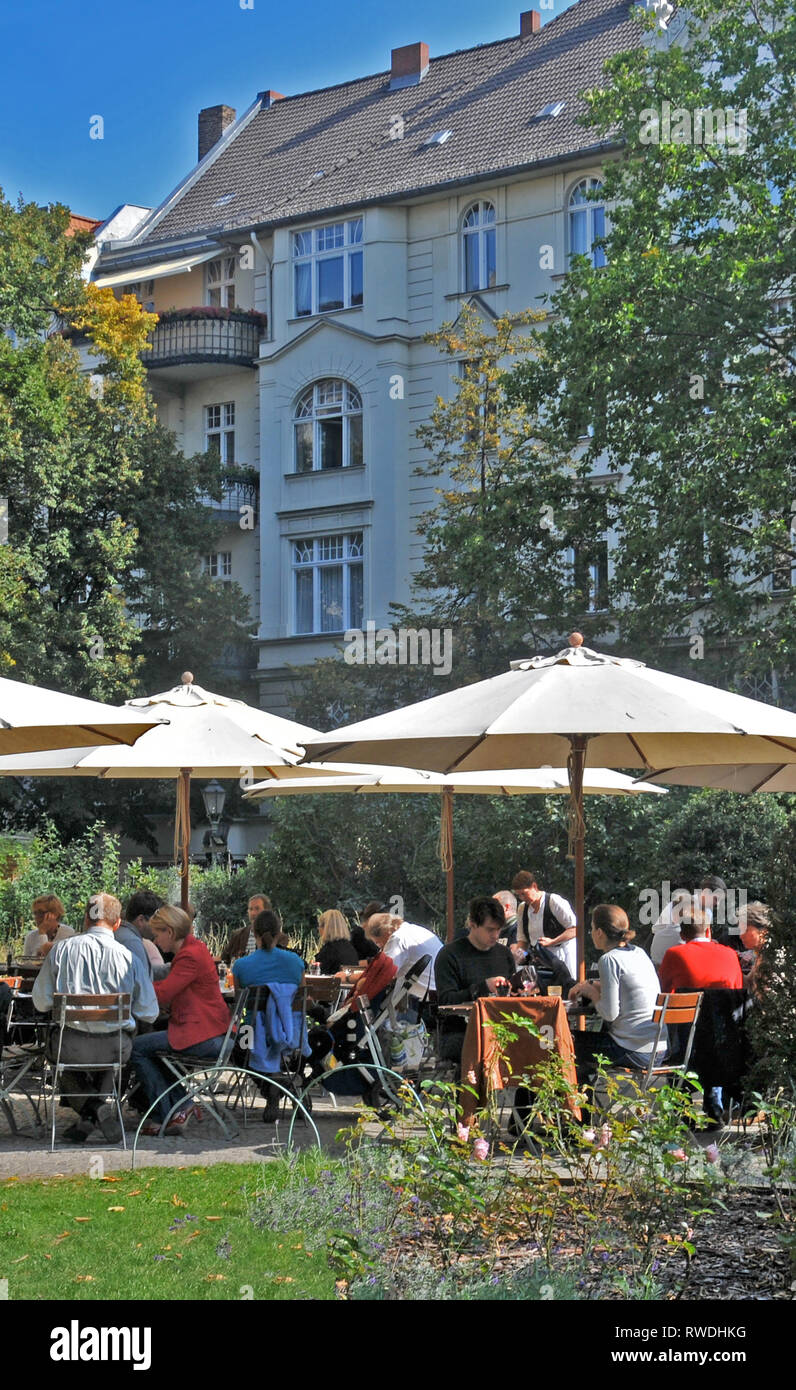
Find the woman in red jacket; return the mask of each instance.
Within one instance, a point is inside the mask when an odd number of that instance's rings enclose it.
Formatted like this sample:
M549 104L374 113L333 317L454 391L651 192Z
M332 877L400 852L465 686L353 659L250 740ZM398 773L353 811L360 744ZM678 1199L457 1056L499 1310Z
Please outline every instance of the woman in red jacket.
M174 1081L173 1074L160 1063L156 1054L168 1050L210 1060L217 1058L229 1025L229 1011L220 991L216 966L206 946L193 935L191 918L178 907L163 906L153 915L149 924L161 953L173 953L174 958L168 976L154 984L159 1005L170 1010L168 1030L143 1035L134 1041L130 1061L150 1104ZM143 1134L158 1135L164 1119L177 1099L187 1100L186 1092L176 1087L155 1108L152 1121L144 1127ZM181 1134L196 1108L188 1104L176 1113L165 1130L166 1134Z

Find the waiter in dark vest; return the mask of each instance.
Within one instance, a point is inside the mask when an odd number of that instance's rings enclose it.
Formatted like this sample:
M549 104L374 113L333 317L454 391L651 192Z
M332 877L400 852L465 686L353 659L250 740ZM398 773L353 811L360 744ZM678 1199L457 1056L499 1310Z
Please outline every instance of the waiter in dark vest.
M572 979L577 979L576 916L570 903L558 895L546 893L539 888L535 876L525 869L515 875L511 887L518 900L517 945L546 947L565 965Z

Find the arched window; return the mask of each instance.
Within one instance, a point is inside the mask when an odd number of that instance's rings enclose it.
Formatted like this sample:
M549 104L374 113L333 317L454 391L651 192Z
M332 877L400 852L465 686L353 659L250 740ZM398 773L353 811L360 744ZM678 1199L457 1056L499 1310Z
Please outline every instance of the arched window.
M595 241L605 236L605 208L602 202L594 200L590 195L597 193L602 187L601 181L593 177L581 180L572 191L569 201L569 256L582 255L589 256L595 268L606 265L606 258L603 249L594 247Z
M488 201L479 201L471 206L463 219L463 249L464 289L469 292L491 287L496 284L496 236L495 229L496 215L494 205Z
M348 383L339 379L324 379L307 388L298 399L294 415L295 462L294 467L296 473L361 466L363 461L362 402L359 393Z

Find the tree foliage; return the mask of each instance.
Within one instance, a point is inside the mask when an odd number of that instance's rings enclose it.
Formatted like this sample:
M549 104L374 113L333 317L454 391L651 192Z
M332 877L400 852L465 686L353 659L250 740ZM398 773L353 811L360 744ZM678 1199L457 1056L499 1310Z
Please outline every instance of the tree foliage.
M84 285L81 273L87 246L86 236L67 237L68 212L21 202L16 209L0 197L0 496L7 500L7 539L0 547L0 667L4 674L78 694L116 701L174 684L187 665L206 681L225 649L247 641L248 604L237 585L218 584L198 571L201 554L213 549L218 523L198 498L202 492L221 497L221 466L212 454L186 459L157 420L147 391L142 356L153 320L130 295L118 302L110 291ZM58 793L73 804L75 829L119 798L84 781L81 793ZM48 798L42 783L22 798L6 782L0 797L15 820L37 815ZM98 358L94 372L82 368L77 342Z
M796 218L794 97L796 93L796 18L788 0L730 0L718 10L709 0L697 0L676 17L680 41L663 38L608 61L604 88L589 94L588 124L595 136L622 142L620 155L606 161L600 198L611 208L605 265L596 269L586 257L575 258L553 302L543 355L518 367L508 394L535 410L545 401L561 442L574 447L591 431L583 459L594 471L622 479L603 491L615 536L611 613L621 641L637 655L660 654L671 636L701 635L705 642L700 675L721 677L789 668L794 656L796 609L789 576L796 557L793 535L796 491L794 417ZM724 141L707 139L721 117L727 131Z

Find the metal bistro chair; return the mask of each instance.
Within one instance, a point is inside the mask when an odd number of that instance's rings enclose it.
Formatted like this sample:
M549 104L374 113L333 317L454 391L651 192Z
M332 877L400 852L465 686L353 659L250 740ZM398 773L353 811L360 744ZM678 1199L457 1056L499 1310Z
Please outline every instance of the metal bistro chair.
M298 1049L287 1048L282 1052L279 1070L272 1073L261 1073L265 1081L274 1081L281 1085L297 1099L303 1088L303 1073L305 1061L302 1049L307 1037L307 985L299 985L296 989L291 1005L292 1013L300 1017ZM250 986L245 992L244 1027L255 1028L257 1015L266 1011L270 991L268 985ZM251 1076L240 1077L240 1093L243 1104L243 1119L245 1127L247 1120L246 1088L257 1085ZM287 1098L283 1091L278 1091L278 1103L280 1110ZM253 1071L258 1071L250 1055L246 1065Z
M188 1053L177 1053L166 1051L157 1054L158 1059L173 1075L176 1080L186 1081L189 1102L194 1105L200 1102L219 1126L226 1138L234 1138L238 1132L236 1126L231 1126L224 1118L217 1100L223 1073L229 1064L245 1003L246 990L236 997L226 1032L217 1059L195 1057ZM172 1100L169 1111L161 1126L161 1135L172 1118L172 1114L186 1104L182 1099ZM176 1093L169 1091L169 1099Z
M359 998L359 1012L364 1024L364 1032L357 1044L358 1052L368 1052L377 1070L368 1072L365 1058L359 1068L361 1075L371 1085L376 1079L380 1082L390 1101L397 1104L399 1097L395 1077L384 1073L392 1070L389 1059L385 1059L380 1032L395 1025L397 1015L409 1001L411 994L411 987L422 975L433 959L429 955L423 955L402 976L395 979L378 1013L374 1013L369 1000L364 995Z
M115 1105L120 1128L123 1148L127 1149L121 1105L124 1065L122 1050L124 1026L131 1018L131 994L54 994L52 1016L54 1025L58 1028L58 1044L52 1071L51 1117L51 1152L55 1152L56 1099L59 1089L59 1077L69 1072L110 1074L111 1082L110 1089L68 1093L78 1098L107 1098ZM100 1023L115 1023L115 1029L101 1035L108 1041L108 1058L102 1061L62 1062L64 1030L77 1024Z

